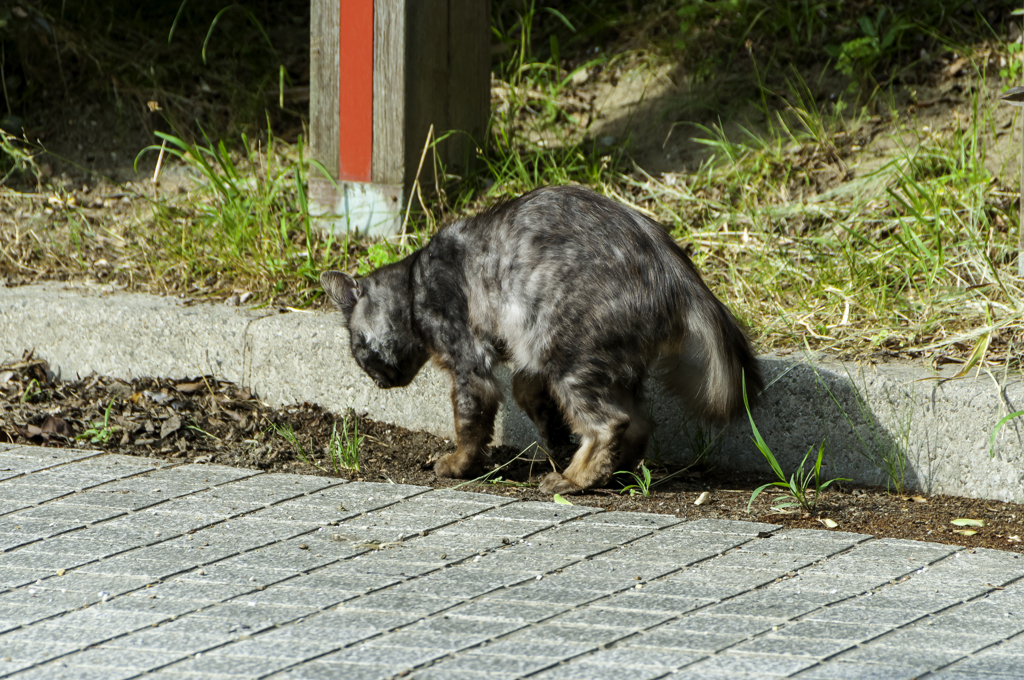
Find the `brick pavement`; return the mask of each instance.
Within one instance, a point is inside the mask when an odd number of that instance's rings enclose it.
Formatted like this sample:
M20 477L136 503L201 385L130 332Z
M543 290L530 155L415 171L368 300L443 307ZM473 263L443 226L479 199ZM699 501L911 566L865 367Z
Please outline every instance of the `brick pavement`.
M784 530L776 525L718 520L681 521L671 516L608 512L551 503L519 502L488 494L252 471L212 465L170 465L146 459L94 452L0 445L0 677L100 679L389 678L424 680L535 678L546 680L770 678L830 679L979 678L990 680L1024 677L1024 561L1019 554L822 531Z

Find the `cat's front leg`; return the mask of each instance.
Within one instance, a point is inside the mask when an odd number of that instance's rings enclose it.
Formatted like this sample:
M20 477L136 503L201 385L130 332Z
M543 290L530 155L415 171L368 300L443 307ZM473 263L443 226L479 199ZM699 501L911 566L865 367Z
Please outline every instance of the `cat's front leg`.
M434 469L437 477L454 478L471 478L480 473L487 458L487 449L493 435L495 418L501 398L500 388L492 376L475 371L464 371L454 370L452 398L457 442L457 450L440 458L435 464Z

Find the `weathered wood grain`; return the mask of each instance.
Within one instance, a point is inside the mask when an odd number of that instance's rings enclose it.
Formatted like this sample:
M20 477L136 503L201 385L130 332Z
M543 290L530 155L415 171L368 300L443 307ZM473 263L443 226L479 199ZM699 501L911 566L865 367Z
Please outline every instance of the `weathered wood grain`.
M310 126L310 155L321 162L332 177L338 177L339 145L338 129L339 93L339 33L340 9L339 0L311 0L310 51L310 100L309 104Z

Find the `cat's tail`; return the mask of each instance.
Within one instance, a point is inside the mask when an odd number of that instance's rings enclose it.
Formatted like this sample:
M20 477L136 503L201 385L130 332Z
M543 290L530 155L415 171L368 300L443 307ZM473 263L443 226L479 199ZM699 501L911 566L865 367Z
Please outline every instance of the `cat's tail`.
M694 413L709 421L725 422L744 412L743 393L744 379L749 403L753 406L764 385L758 362L743 328L727 308L705 288L706 294L691 299L686 313L685 330L675 353L664 357L662 361L666 383L678 393Z

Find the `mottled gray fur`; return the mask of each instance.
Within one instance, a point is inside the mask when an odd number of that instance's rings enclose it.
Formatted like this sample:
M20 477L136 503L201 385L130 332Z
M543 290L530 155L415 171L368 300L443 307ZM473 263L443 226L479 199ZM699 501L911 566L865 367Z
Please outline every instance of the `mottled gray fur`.
M567 493L607 483L616 470L631 469L644 455L650 428L644 397L644 379L658 361L670 382L699 417L722 422L742 411L742 373L752 398L762 386L758 365L744 332L726 307L709 291L689 259L660 225L632 209L580 187L565 186L540 189L443 228L423 249L358 281L341 272L324 272L321 285L338 308L345 313L355 359L380 388L406 386L431 357L452 375L458 450L440 459L434 469L440 477L465 477L476 474L485 459L501 394L493 373L496 363L507 360L513 368L513 396L537 426L548 447L568 443L569 431L577 433L581 445L563 473L550 473L541 483L542 492Z

